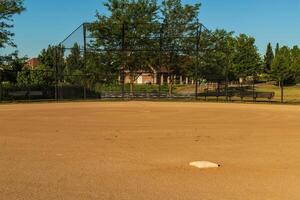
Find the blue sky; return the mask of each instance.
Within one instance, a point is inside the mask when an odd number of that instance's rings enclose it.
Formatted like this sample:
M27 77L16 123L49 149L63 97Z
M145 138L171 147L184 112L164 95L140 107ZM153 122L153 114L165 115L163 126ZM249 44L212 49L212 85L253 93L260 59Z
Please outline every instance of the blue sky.
M272 42L275 46L276 42L291 46L296 44L300 45L300 1L298 0L201 0L202 6L200 19L209 29L220 28L224 28L229 31L233 30L237 33L245 33L253 36L257 39L256 43L261 53L264 53L267 43ZM51 44L57 44L62 40L73 30L83 22L87 21L91 21L95 19L96 10L102 13L106 13L103 4L104 0L25 0L26 11L19 16L15 17L15 25L14 32L16 33L15 40L21 55L26 55L30 57L37 56L41 50ZM2 48L0 54L11 52L11 47L4 50ZM184 3L194 3L200 1L183 0Z

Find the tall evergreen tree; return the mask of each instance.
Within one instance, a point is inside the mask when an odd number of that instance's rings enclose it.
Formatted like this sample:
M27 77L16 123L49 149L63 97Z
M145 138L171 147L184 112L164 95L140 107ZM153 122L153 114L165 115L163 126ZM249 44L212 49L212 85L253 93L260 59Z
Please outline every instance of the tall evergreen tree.
M280 47L279 43L276 44L275 53L275 57L276 55L279 51Z
M274 55L271 43L269 43L267 47L266 53L264 57L264 71L266 72L270 72L272 64L274 57Z

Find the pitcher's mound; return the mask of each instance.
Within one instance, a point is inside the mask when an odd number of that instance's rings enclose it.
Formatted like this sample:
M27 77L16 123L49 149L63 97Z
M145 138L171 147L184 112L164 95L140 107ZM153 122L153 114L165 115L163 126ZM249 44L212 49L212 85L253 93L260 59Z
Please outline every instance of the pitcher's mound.
M218 164L207 161L194 161L196 162L192 162L188 165L201 169L217 168L221 166Z

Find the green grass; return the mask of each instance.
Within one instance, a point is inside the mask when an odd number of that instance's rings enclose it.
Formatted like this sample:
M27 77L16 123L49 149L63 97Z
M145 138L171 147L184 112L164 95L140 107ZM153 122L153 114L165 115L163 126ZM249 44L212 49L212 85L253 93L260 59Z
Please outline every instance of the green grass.
M288 87L284 87L284 101L288 103L300 103L300 86L286 86ZM279 102L281 97L281 92L279 87L274 85L270 85L262 84L256 86L256 91L267 92L275 92L275 96L274 100Z
M284 87L284 101L287 103L300 103L300 85L296 86L288 86ZM272 101L276 102L280 102L281 96L280 88L278 86L269 84L258 84L255 86L255 90L258 92L275 92L275 96L273 100ZM176 92L179 93L194 93L195 91L195 86L191 85L187 85L189 86L178 86ZM235 101L237 101L241 100L237 97L235 97L231 99ZM249 101L253 100L251 98L246 98L245 100ZM217 99L213 97L212 97L208 99ZM199 92L204 92L200 90L199 88ZM223 100L223 98L220 98L220 100ZM262 99L262 100L266 100L267 101L266 99Z

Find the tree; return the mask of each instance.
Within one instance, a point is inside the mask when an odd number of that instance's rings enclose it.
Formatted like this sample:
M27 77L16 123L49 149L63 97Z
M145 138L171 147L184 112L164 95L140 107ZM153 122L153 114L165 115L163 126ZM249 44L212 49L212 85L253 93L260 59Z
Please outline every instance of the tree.
M234 67L234 71L238 78L242 78L244 79L249 76L251 76L253 81L253 88L254 90L254 85L257 75L261 73L262 71L261 58L255 45L255 38L248 36L244 34L240 34L236 39L235 46L235 51L233 59Z
M72 48L70 53L66 59L66 70L70 75L72 71L77 70L83 70L84 65L84 61L82 55L81 56L81 51L80 47L76 42Z
M295 83L299 83L300 81L300 49L297 45L295 46L291 49L291 67L293 74L293 76L291 77L294 81Z
M273 49L271 43L269 43L267 47L266 53L264 57L264 72L269 73L271 70L271 68L274 57Z
M139 49L147 47L151 48L153 43L147 38L150 38L152 33L150 30L152 29L157 18L158 7L157 6L156 0L109 0L105 5L110 13L108 17L104 15L97 14L97 20L89 28L96 39L92 45L93 49L111 49L115 50L114 52L110 51L100 51L99 54L100 54L108 59L113 58L110 62L121 72L123 81L124 83L124 72L129 73L130 77L131 92L133 92L133 85L134 83L140 75L142 71L150 70L150 61L149 52L141 51L135 51Z
M84 68L84 59L82 55L81 56L81 51L80 47L76 42L72 48L71 47L70 53L66 59L66 64L65 68L63 72L64 76L64 78L67 82L74 83L72 84L76 83L80 85L79 83L83 83L84 82L84 78L83 74L87 71Z
M275 57L276 55L279 51L280 47L279 43L276 44L275 53Z
M53 46L49 45L47 49L43 49L38 57L39 61L44 68L48 70L52 70L55 71L58 66L58 70L61 72L63 71L65 66L64 55L64 50L62 47L58 46Z
M24 12L23 0L1 0L0 3L0 48L4 48L7 45L15 47L16 46L11 38L15 35L9 30L14 27L12 23L11 23L13 20L13 16L16 14L20 14L23 10Z
M194 58L190 56L196 53L190 50L195 48L197 33L200 28L198 22L199 11L201 4L187 5L182 4L181 0L164 0L161 7L161 11L163 26L163 35L162 35L165 46L162 48L166 49L163 56L165 61L162 66L166 66L169 73L170 80L169 89L169 94L172 95L172 87L174 80L174 75L182 74L189 65L191 60L193 59L193 65L197 64L196 61L196 54ZM187 39L190 37L195 38L194 40ZM183 51L184 48L187 51Z
M233 32L228 32L224 30L219 30L219 29L212 32L209 37L209 46L213 46L213 48L209 48L201 58L202 62L200 70L200 74L202 78L208 80L206 81L214 82L218 83L218 90L220 89L219 84L226 81L226 87L229 80L233 65L233 59L235 43L235 40L233 36Z
M25 69L23 70L18 72L17 75L17 85L21 87L42 86L45 86L45 80L43 74L43 72L41 71Z
M271 74L276 81L278 81L281 91L281 101L283 104L284 98L284 83L288 78L292 76L293 72L292 73L291 62L291 58L290 49L286 46L282 46L284 47L279 48L276 54L272 64Z
M40 61L40 66L36 69L43 72L44 85L51 85L55 82L63 81L63 74L65 66L64 52L64 48L60 46L53 46L49 45L47 49L43 49L38 57L39 63ZM40 74L36 74L38 78L39 76L40 78Z
M25 69L27 57L19 57L18 53L17 51L13 53L5 56L0 57L0 63L2 67L3 70L5 71L3 79L12 83L16 83L17 81L17 73Z

